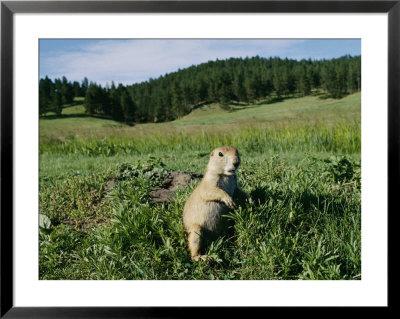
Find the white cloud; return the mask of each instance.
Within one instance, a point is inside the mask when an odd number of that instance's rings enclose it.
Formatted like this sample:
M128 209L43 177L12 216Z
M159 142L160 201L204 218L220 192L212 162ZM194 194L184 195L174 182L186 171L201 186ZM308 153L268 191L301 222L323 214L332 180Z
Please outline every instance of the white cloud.
M41 60L41 76L47 75L51 78L60 77L64 75L70 80L81 80L85 77L92 81L103 84L111 82L129 84L147 80L151 77L155 78L166 73L173 72L179 68L183 68L212 60L232 57L261 56L288 56L292 54L295 47L302 40L175 40L162 39L158 40L105 40L89 42L84 47L57 55L43 56Z

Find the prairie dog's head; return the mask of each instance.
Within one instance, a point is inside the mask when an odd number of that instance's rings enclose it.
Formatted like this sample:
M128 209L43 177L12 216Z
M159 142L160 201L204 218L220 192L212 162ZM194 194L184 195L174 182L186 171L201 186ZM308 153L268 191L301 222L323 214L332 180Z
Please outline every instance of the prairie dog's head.
M210 159L208 165L208 170L209 170L219 175L225 175L229 176L234 175L240 164L240 159L238 151L236 148L229 146L225 146L223 147L219 147L213 150L211 153Z

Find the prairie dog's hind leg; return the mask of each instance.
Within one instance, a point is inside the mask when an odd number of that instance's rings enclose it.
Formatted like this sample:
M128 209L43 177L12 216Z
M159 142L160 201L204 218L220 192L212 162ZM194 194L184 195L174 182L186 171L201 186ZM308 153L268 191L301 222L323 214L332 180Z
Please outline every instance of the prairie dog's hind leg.
M203 260L207 260L209 256L203 255L202 255L204 248L204 244L203 231L200 225L196 224L192 225L190 230L188 234L188 242L189 250L191 254L191 259L195 261L199 260L199 259Z

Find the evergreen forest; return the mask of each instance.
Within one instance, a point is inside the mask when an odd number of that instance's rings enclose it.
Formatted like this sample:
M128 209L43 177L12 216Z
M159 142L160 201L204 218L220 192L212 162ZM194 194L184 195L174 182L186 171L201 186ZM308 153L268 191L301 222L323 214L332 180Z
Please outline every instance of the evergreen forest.
M57 115L61 115L63 107L72 105L77 97L84 97L85 110L88 115L106 117L130 124L137 123L173 121L189 113L197 107L210 103L219 103L222 108L228 108L234 104L248 105L257 103L266 99L276 101L284 98L302 96L318 93L321 97L340 98L344 96L361 90L361 56L352 57L348 55L339 58L319 60L299 60L290 59L254 57L250 58L233 58L222 60L210 61L163 75L158 78L127 86L120 84L116 86L114 82L104 87L85 78L80 82L76 81L70 82L65 76L60 79L41 78L39 82L39 115L44 115L48 112L53 112Z

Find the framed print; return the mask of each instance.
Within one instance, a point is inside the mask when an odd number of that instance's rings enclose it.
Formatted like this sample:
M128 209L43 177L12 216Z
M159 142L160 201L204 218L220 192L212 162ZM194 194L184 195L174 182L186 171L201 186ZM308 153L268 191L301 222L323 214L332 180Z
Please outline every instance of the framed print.
M193 310L228 314L237 310L269 312L280 307L379 307L389 310L389 217L399 208L395 199L399 183L399 27L400 3L396 1L1 1L1 317L186 317Z

